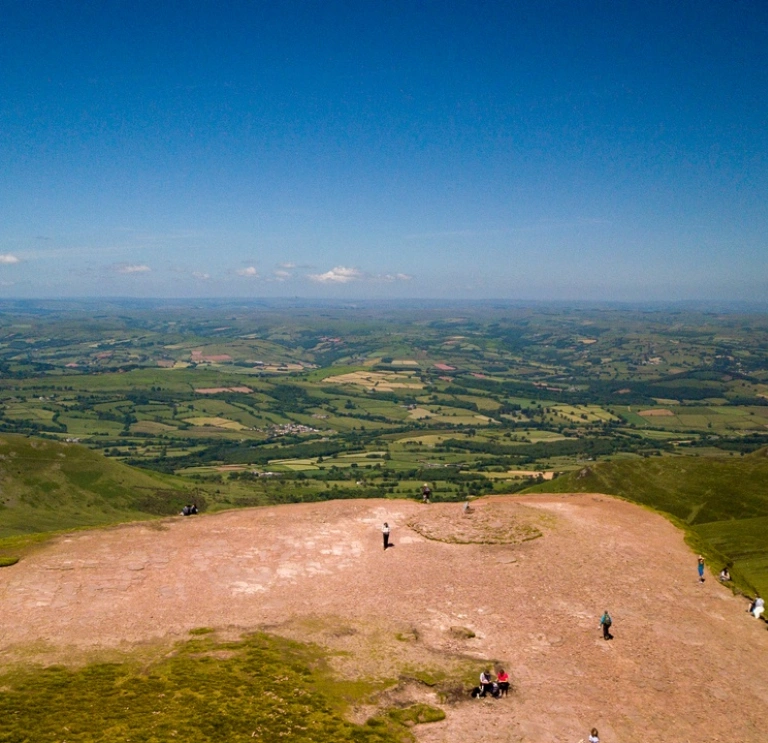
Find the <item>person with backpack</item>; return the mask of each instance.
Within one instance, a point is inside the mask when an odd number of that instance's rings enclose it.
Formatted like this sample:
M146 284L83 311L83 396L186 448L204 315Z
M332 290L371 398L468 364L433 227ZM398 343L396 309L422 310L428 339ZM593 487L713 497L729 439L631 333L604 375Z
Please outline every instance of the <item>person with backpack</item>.
M610 630L612 623L612 619L607 609L606 609L600 620L600 627L602 628L604 640L609 640L613 639L613 635L611 634Z

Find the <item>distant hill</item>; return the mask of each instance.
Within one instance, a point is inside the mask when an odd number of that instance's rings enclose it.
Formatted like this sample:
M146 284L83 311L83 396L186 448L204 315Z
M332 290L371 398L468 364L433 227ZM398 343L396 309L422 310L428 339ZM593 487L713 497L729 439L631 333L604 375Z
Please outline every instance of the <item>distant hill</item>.
M749 455L729 458L685 457L670 457L616 461L590 465L549 482L532 487L524 492L595 492L616 495L670 514L687 527L696 547L708 553L713 560L733 562L732 572L745 589L756 589L768 595L768 449L762 449Z
M178 478L159 475L127 466L79 445L5 434L0 436L0 538L126 521L179 512L182 506L192 498L192 490Z

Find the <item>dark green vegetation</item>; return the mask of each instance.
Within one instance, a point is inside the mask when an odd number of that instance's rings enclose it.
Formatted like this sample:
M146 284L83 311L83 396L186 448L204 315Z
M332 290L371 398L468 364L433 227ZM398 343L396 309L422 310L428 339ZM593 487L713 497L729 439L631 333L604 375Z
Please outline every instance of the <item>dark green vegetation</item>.
M736 585L747 591L757 590L768 596L768 456L768 448L733 460L698 457L672 457L643 460L607 462L585 467L545 485L532 487L531 491L562 492L596 492L617 495L637 503L649 506L671 515L685 528L694 547L708 556L711 567L717 570L728 563Z
M367 700L382 684L336 681L325 667L320 650L259 633L236 642L222 642L206 632L196 632L191 640L176 646L174 652L157 663L142 667L128 663L93 664L77 669L54 667L7 671L0 678L3 692L0 696L0 743L50 742L95 743L143 742L180 740L189 743L212 741L273 743L278 740L300 743L403 743L413 739L407 727L444 718L442 711L423 705L390 711L359 726L348 722L342 716L349 704Z

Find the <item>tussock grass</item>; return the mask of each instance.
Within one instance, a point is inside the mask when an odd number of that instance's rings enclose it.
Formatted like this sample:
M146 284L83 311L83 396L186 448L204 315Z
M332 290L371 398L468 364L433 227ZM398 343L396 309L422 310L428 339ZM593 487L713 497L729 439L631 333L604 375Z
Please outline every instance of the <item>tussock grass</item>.
M445 718L445 713L442 709L421 703L402 709L390 710L388 716L393 720L400 724L407 726L412 726L418 724L441 721Z
M75 669L58 666L7 671L0 676L0 719L4 720L0 733L1 743L61 743L144 743L179 740L187 743L255 741L270 743L278 740L299 743L404 743L413 739L407 727L443 718L443 711L424 705L389 712L360 726L349 722L342 717L347 704L367 699L376 689L373 683L336 681L328 672L319 649L262 634L252 635L235 642L218 641L214 635L196 633L191 640L178 644L171 655L149 666L129 663L98 663Z

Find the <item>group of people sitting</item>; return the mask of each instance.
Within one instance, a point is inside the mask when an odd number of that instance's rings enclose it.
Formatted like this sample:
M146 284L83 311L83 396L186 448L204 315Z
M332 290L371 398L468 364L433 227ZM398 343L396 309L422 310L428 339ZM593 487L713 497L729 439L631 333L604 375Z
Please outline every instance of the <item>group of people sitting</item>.
M180 514L186 516L198 514L198 509L195 503L191 504L188 504L184 506Z
M510 686L509 676L502 667L494 679L490 669L483 670L480 675L480 684L472 690L471 694L473 698L481 698L489 695L495 698L503 696L507 696Z

